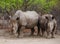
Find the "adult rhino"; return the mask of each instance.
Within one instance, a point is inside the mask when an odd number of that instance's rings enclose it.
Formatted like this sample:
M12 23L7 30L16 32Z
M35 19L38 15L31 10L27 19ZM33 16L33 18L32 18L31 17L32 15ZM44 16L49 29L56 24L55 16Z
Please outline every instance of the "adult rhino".
M50 14L45 14L43 15L39 18L39 22L40 28L42 32L42 36L44 36L44 33L46 30L47 34L47 38L54 37L55 32L56 34L57 22L54 16ZM51 35L51 36L50 37L50 35Z
M12 19L14 23L13 22L14 27L13 25L14 28L13 29L15 34L17 30L18 36L17 34L18 38L20 34L20 30L22 30L26 28L32 29L31 30L31 35L33 35L34 31L34 27L37 26L38 26L38 29L40 27L38 25L40 24L38 24L39 14L37 12L33 11L28 11L24 12L20 10L16 11L15 15L12 15L14 16L10 19Z

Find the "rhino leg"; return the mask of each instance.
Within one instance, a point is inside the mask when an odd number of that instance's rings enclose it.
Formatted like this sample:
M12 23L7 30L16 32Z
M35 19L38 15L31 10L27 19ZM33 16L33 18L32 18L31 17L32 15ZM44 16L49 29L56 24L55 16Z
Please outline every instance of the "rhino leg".
M42 37L44 37L44 34L45 30L43 28L42 30Z
M47 31L47 38L50 38L50 35L51 33L49 29Z
M52 35L51 38L55 38L55 33L53 32L50 34Z
M36 35L40 35L40 27L38 25L38 34Z
M35 30L33 29L35 28L31 28L31 35L33 35Z
M39 21L38 20L37 28L38 26L38 31L37 35L40 35L41 37L41 29Z
M54 27L51 34L52 36L50 37L55 38L56 28L57 27Z
M12 35L13 33L16 37L17 35L18 26L17 23L13 23L12 26L12 31L11 29Z
M21 37L23 37L23 31L25 28L25 26L22 26L18 28L18 34L17 38L18 37L20 36Z
M18 26L17 34L18 32L17 38L19 38L20 32L21 27Z

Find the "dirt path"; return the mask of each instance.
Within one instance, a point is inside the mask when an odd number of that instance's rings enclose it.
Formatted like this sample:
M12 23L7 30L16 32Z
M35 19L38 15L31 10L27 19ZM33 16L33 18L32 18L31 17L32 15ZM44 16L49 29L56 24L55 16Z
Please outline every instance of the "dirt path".
M53 39L40 38L36 37L38 38L34 37L36 38L32 37L22 38L10 38L0 37L0 44L60 44L60 36L58 37L57 37Z
M24 37L24 38L14 38L14 37L12 37L8 34L3 33L3 31L1 31L2 33L0 33L0 44L60 44L60 35L56 35L56 38L53 38L53 39L46 39L46 38L41 38L41 37ZM3 33L3 34L2 33ZM4 35L3 34L4 34Z

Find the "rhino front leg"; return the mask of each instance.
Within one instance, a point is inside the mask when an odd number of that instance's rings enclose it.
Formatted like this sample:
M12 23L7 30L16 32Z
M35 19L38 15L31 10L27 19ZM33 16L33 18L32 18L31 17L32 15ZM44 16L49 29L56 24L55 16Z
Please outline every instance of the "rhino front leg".
M18 32L17 38L19 38L20 34L20 29L22 28L18 26L17 34Z
M14 37L15 36L19 35L17 33L18 27L17 23L14 23L12 26L12 31L11 29L12 33L13 35L14 33Z
M54 25L54 27L51 34L52 34L52 38L55 38L55 34L57 31L57 21Z
M47 37L49 40L51 32L48 28L47 33Z
M25 26L22 26L18 28L18 37L21 36L19 37L23 37L24 34L23 31L25 28Z
M31 35L33 35L35 30L34 31L34 27L32 28L31 29Z
M44 37L45 30L43 28L42 31L42 37Z
M51 38L55 38L55 32L52 32L51 35L52 35Z
M56 31L56 27L54 27L51 34L52 36L50 37L55 38L55 34L57 30Z

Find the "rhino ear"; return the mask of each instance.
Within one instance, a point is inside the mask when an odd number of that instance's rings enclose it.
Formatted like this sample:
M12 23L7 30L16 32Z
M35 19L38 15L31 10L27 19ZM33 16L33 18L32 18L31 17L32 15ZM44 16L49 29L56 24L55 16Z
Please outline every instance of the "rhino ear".
M56 17L52 16L52 20L53 19Z

